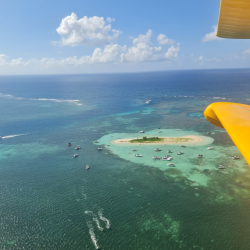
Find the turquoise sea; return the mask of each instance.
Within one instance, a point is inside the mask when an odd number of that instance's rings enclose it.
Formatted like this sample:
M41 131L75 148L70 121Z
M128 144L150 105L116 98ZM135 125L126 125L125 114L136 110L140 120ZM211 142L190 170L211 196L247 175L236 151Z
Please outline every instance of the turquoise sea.
M236 70L213 70L179 71L127 74L32 76L0 76L0 107L1 111L0 130L0 218L0 249L50 250L54 249L67 250L94 249L99 248L105 250L177 250L181 249L218 250L250 250L250 168L226 132L207 122L203 115L204 109L212 102L232 102L250 104L250 70L246 69ZM161 145L162 152L155 152L155 145L114 145L111 140L142 137L141 130L145 131L145 136L175 136L196 135L204 138L203 143L188 145L183 149L178 145ZM163 156L168 154L166 150L172 150L174 167L169 167L166 161L152 159L153 156ZM131 150L135 147L141 158L135 156ZM232 160L233 155L240 156L239 160ZM204 158L197 158L196 154L203 154ZM184 151L183 155L177 155L177 151ZM74 150L76 146L82 147L79 151ZM217 169L220 164L226 169ZM103 151L97 151L97 147L102 147ZM75 153L80 155L76 158L72 158ZM214 150L206 150L209 145ZM72 142L71 148L66 144Z

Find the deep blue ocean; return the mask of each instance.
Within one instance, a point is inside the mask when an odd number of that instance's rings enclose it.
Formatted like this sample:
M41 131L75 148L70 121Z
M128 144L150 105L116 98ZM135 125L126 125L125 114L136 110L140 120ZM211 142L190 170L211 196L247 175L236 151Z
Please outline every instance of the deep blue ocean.
M108 134L117 133L133 133L143 130L147 131L159 128L193 131L205 135L210 130L218 151L214 151L214 157L226 159L228 152L238 152L227 133L207 122L203 115L203 111L210 103L220 101L250 104L250 69L239 69L235 70L199 70L125 74L26 76L0 76L0 137L0 178L0 249L50 250L54 249L69 250L86 249L125 250L167 250L190 249L209 250L250 249L250 173L249 168L242 156L237 166L227 160L231 168L223 172L216 169L212 171L199 171L210 179L207 185L197 185L182 175L177 167L169 172L150 165L138 164L122 158L105 148L100 153L93 142ZM206 164L187 159L187 166L191 167ZM79 158L72 158L76 151L74 146L80 146ZM98 223L104 228L104 233L98 229ZM90 171L85 169L86 164L90 165ZM71 147L66 146L68 142L72 143Z

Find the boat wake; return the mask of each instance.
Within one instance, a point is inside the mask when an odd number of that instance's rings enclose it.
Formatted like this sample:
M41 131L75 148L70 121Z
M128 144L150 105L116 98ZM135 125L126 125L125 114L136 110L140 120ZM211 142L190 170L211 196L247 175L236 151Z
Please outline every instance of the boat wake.
M89 228L89 233L92 241L96 249L100 249L99 248L96 237L94 233L93 227L91 222L87 222L87 224Z
M103 217L103 213L102 215L103 211L101 210L99 210L98 213L99 216L102 221L106 222L106 228L109 229L110 227L110 222L107 218Z
M17 137L25 135L28 135L26 134L20 134L18 135L11 135L0 137L1 139L5 139Z
M93 212L91 211L85 211L85 214L88 214L93 215Z
M97 227L100 231L103 231L103 228L100 226L99 221L97 218L98 217L93 217L93 219L96 223Z
M150 100L148 100L144 103L148 104L152 101Z

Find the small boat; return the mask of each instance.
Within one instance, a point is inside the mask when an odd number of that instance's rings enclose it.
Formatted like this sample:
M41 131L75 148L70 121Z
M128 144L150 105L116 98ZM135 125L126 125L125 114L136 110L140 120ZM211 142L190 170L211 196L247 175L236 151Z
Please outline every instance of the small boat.
M185 153L182 151L180 152L178 152L177 155L181 155Z
M74 154L73 156L74 158L78 157L78 154Z
M151 158L155 160L158 158L154 156L154 157Z
M144 133L144 131L139 131L139 133Z
M185 145L181 145L181 147L187 147Z
M207 132L207 134L211 134L211 132Z
M74 150L78 150L82 148L78 146L74 148L76 149Z
M236 160L237 159L241 159L239 157L235 156L233 156L232 159Z
M161 158L163 159L161 160L167 160L169 161L173 158L170 156L165 156Z
M158 129L161 129L159 126Z
M210 150L215 149L213 147L209 147L206 149Z
M163 131L158 131L158 133L161 133Z
M201 154L197 155L197 158L202 158L203 156L204 155L199 155Z
M168 150L167 153L174 153L170 150Z
M132 151L136 151L136 149L132 149Z
M166 165L171 166L172 166L172 167L176 165L172 164L174 163L170 163Z
M100 142L96 140L95 142L94 140L94 143L98 143Z
M161 149L157 148L153 151L159 152L157 151L161 151Z
M90 168L89 165L86 165L86 170L88 170Z
M68 146L71 146L71 143L68 143ZM1 136L0 138L1 140Z
M103 149L98 147L97 150L100 151Z
M142 157L142 155L137 154L134 156L138 157Z
M226 168L222 165L219 165L218 168L220 169L224 169Z

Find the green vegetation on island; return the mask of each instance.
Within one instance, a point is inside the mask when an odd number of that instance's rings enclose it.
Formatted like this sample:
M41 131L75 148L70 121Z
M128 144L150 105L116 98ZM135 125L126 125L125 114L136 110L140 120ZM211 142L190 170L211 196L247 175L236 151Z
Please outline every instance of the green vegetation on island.
M148 143L159 142L164 141L164 138L154 137L147 137L145 136L141 139L136 139L130 140L130 143Z

